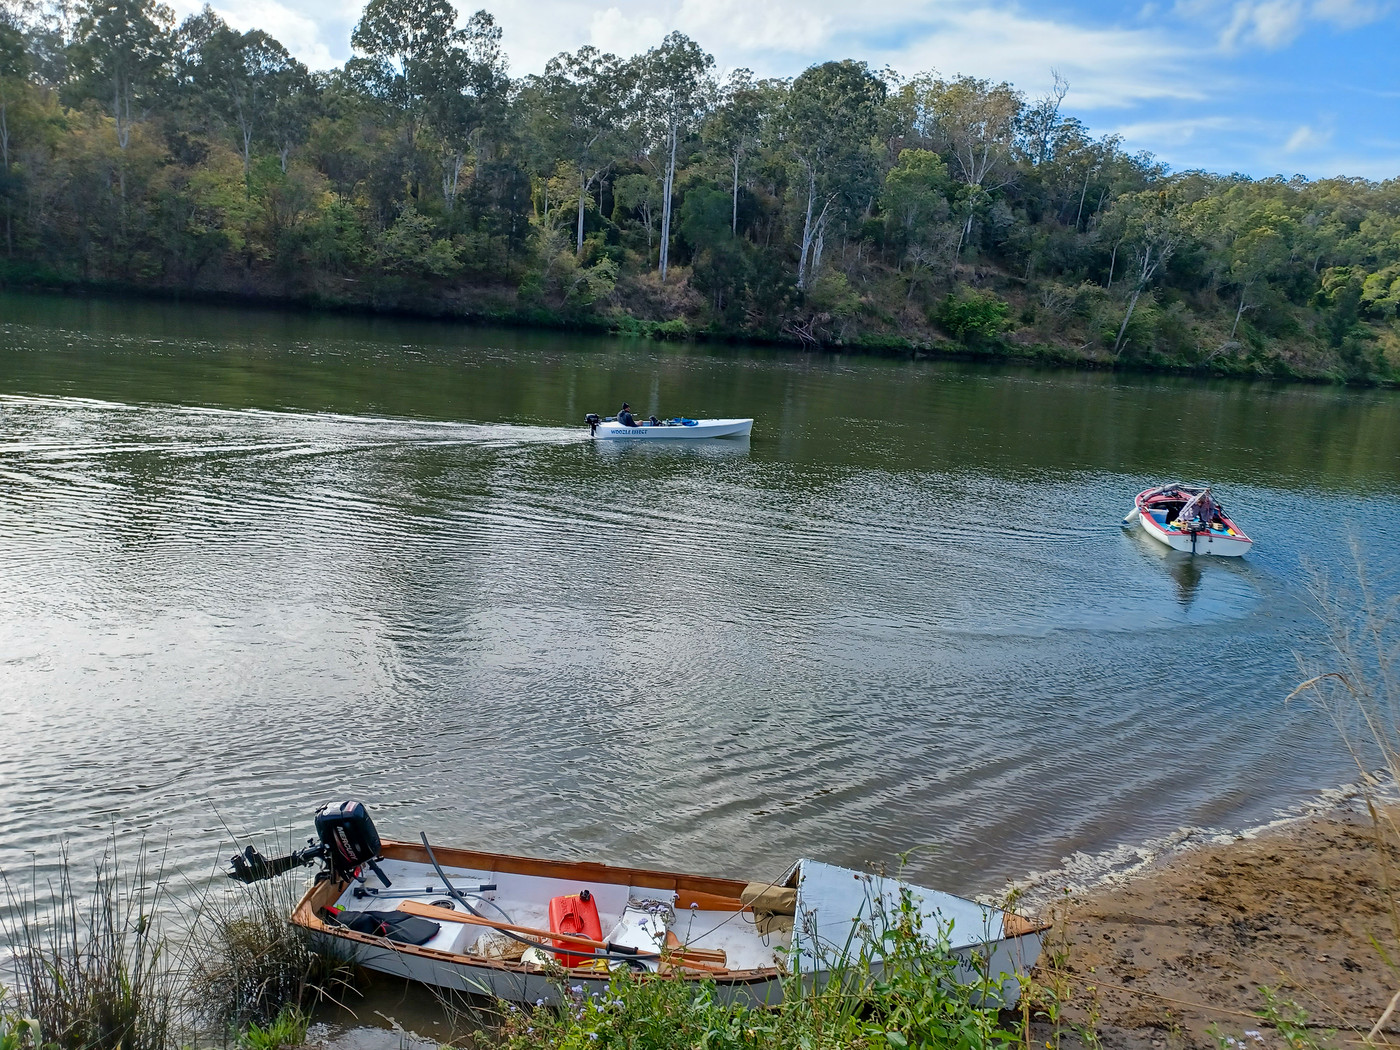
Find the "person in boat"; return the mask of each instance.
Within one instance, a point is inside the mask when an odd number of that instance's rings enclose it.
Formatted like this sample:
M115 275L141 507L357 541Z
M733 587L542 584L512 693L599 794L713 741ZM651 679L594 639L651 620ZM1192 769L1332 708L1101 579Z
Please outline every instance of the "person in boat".
M629 409L631 408L628 403L624 402L617 415L617 422L622 425L629 427L635 427L639 426Z

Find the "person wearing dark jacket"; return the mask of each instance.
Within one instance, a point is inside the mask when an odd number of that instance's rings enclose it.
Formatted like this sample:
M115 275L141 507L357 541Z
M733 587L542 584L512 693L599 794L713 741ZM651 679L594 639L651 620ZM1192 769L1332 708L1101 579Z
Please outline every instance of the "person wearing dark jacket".
M620 410L617 415L617 422L622 425L629 427L635 427L639 426L630 412L628 403L624 402Z

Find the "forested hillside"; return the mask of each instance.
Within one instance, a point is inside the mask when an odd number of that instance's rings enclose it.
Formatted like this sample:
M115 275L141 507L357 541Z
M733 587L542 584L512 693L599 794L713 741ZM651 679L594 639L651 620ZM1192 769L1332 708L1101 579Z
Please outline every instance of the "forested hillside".
M1171 172L1063 113L1067 84L1042 99L968 76L878 74L857 61L825 62L790 80L761 80L742 70L719 79L711 56L677 33L646 53L625 59L588 48L556 57L542 74L512 79L491 14L463 18L444 0L372 0L352 34L353 57L343 68L311 72L263 31L234 31L209 9L177 25L167 8L147 0L84 0L0 11L0 202L6 284L117 287L607 327L643 335L770 338L812 345L948 350L1219 372L1387 380L1400 374L1400 181L1269 179Z

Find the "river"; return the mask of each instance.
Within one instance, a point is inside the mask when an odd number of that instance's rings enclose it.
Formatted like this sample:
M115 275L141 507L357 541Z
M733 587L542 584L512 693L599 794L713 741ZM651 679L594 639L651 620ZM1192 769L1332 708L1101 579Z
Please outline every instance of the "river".
M61 839L81 859L114 832L169 844L180 865L208 871L235 836L304 838L317 803L342 796L366 800L385 834L506 851L769 878L801 854L850 865L907 863L910 878L954 891L985 892L1069 854L1148 840L1186 824L1241 828L1355 776L1332 728L1307 703L1284 704L1317 630L1303 593L1309 570L1348 575L1351 542L1377 574L1400 569L1400 393L1058 371L633 341L427 323L7 295L0 313L0 869L49 865ZM1171 555L1118 524L1139 488L1174 477L1208 480L1258 544L1242 561ZM751 440L615 448L588 439L583 413L614 411L624 398L642 413L756 417Z

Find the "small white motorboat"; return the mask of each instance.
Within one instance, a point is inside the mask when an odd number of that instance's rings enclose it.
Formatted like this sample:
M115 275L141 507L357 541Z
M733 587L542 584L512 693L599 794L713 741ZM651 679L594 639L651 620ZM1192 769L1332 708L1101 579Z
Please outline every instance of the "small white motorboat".
M689 419L685 418L659 419L655 417L637 422L636 426L628 426L617 422L615 417L602 418L590 412L585 418L593 437L605 439L635 440L684 440L725 437L744 437L750 434L754 420L750 418L710 419Z
M361 802L324 805L315 817L318 840L299 852L269 860L250 847L233 857L230 877L250 884L317 861L323 866L289 918L326 949L368 968L433 986L521 1002L559 1002L561 982L589 994L606 992L612 970L628 968L640 979L667 977L698 983L710 981L725 1000L776 1004L795 974L806 988L819 984L864 948L878 976L880 933L900 921L905 903L917 910L922 937L943 942L955 965L953 979L970 987L981 1002L1008 1007L1018 1002L1021 980L1038 959L1044 925L1007 911L867 873L802 859L776 880L758 883L576 861L541 860L419 843L382 841Z
M1253 542L1229 517L1208 486L1187 485L1175 482L1147 489L1137 495L1134 508L1123 521L1126 526L1138 521L1147 535L1178 551L1194 554L1225 556L1241 556L1251 549Z

